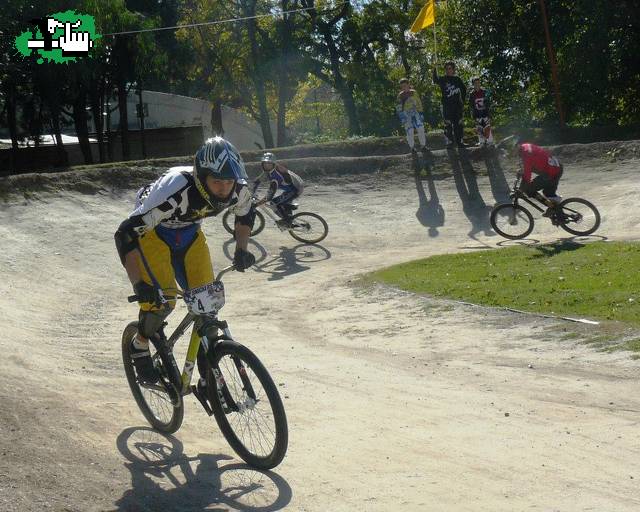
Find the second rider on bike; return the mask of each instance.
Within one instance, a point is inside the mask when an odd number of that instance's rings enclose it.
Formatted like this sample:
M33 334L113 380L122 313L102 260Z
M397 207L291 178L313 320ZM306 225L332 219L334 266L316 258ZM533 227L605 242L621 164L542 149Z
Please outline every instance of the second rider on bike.
M132 357L139 379L148 382L157 382L158 378L149 352L149 339L159 331L164 321L175 305L175 299L161 305L159 290L176 287L175 281L185 290L208 284L215 280L208 246L200 225L203 218L217 215L229 207L236 215L235 231L236 247L233 260L236 270L243 271L255 263L255 257L246 250L255 215L247 182L247 176L241 156L233 145L219 136L206 141L196 154L193 166L171 168L154 182L140 189L137 194L135 209L116 231L115 238L118 253L140 303L138 333L132 340Z
M265 175L271 184L265 198L256 203L256 207L270 201L272 210L281 218L276 224L282 229L287 229L290 225L293 209L291 204L294 199L299 198L304 189L304 184L302 179L296 174L288 169L283 165L277 162L273 153L266 152L263 156L261 162L262 170L261 174L257 177L253 187L253 193L254 195ZM276 195L279 190L281 193Z

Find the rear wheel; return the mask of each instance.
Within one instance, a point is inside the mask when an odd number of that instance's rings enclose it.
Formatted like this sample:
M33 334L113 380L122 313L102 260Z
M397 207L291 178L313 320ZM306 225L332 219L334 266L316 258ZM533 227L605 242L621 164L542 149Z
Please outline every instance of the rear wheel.
M286 453L288 444L288 429L286 415L278 390L266 369L255 355L247 348L233 341L222 341L214 347L213 365L209 361L206 380L210 404L219 427L232 448L247 464L260 469L270 469L278 465L283 459Z
M142 413L153 428L164 433L173 433L179 429L183 420L184 408L182 397L171 383L167 369L171 367L170 356L156 351L154 345L150 342L150 348L154 365L160 376L160 380L154 384L145 383L138 379L131 355L131 339L137 334L138 322L131 322L125 329L122 336L122 354L125 372L131 391Z
M519 204L506 203L496 206L492 211L490 217L490 222L493 229L500 235L508 239L515 240L525 238L532 232L534 225L534 221L530 212Z
M324 219L319 215L311 212L301 212L291 217L291 226L288 233L295 239L301 242L312 244L320 243L328 234L328 225Z
M598 229L601 220L600 215L596 207L588 201L580 198L569 198L559 203L558 208L560 211L557 217L560 227L571 234L582 236L590 235Z
M226 231L230 234L234 234L234 219L235 215L231 211L227 210L224 214L222 219L223 225ZM262 213L256 210L255 215L254 227L251 232L251 236L254 236L258 234L264 229L265 223L265 219Z

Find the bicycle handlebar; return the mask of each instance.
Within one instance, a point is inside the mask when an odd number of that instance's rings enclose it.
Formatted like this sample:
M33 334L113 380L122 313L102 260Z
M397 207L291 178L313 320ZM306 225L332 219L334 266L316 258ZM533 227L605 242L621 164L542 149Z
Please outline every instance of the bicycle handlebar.
M217 278L218 281L221 281L221 277L227 272L235 270L235 265L232 264L224 268L218 273Z
M230 271L235 270L235 265L232 264L224 268L218 273L217 277L217 281L221 281L221 277L226 273ZM176 296L168 297L162 297L165 301L169 300L173 300L180 297L184 294L184 290L176 289ZM137 295L130 295L127 299L129 303L137 302L139 298Z

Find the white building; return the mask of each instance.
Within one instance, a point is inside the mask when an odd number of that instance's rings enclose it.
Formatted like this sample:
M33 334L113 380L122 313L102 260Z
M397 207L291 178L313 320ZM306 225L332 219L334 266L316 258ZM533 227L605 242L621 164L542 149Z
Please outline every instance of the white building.
M212 105L209 101L191 97L144 90L142 94L142 102L144 106L145 124L145 129L161 128L202 127L204 139L212 136ZM222 126L225 138L229 140L240 150L255 150L264 146L264 141L259 124L241 111L222 105ZM139 130L140 126L139 118L137 114L139 106L139 98L137 93L130 91L127 102L129 130ZM111 131L117 130L119 125L119 116L117 108L111 115ZM275 135L275 123L271 124Z

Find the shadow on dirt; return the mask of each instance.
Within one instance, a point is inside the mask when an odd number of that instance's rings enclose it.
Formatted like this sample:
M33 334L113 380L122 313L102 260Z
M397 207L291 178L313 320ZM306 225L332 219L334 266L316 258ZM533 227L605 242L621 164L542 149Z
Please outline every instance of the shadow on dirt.
M282 279L288 276L309 270L311 267L304 265L304 263L313 263L331 259L331 252L323 246L316 244L299 244L292 248L281 246L280 253L267 260L255 265L255 271L271 274L268 280L273 281Z
M257 471L244 464L219 465L233 458L225 455L200 454L190 457L184 454L182 444L175 436L161 434L147 427L131 427L122 431L117 440L117 448L127 460L124 465L131 473L131 486L116 502L114 512L156 512L160 510L188 512L226 510L230 508L247 511L266 512L281 510L289 504L292 496L291 488L283 478L272 471Z
M510 202L510 188L506 179L505 174L497 154L495 151L488 149L483 149L483 157L487 168L492 194L496 204Z
M419 201L419 205L415 215L419 222L424 226L428 228L428 236L435 237L439 235L438 228L444 226L445 218L445 211L440 203L435 185L433 173L434 167L429 158L421 158L414 156L412 163L415 183ZM422 175L426 175L428 194L425 192Z
M459 149L458 151L448 150L448 155L452 170L456 188L462 202L463 211L472 225L469 236L475 240L478 233L483 232L485 236L494 236L495 234L491 227L489 219L491 208L486 204L479 191L476 174L466 149Z
M254 239L250 238L248 242L248 250L255 256L256 260L256 265L263 261L267 258L268 254L266 249L259 243ZM223 243L223 252L225 256L229 261L229 263L233 263L233 253L235 250L235 239L232 237Z

